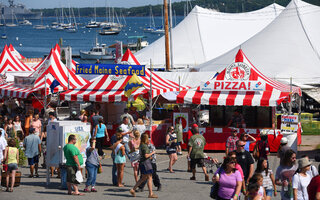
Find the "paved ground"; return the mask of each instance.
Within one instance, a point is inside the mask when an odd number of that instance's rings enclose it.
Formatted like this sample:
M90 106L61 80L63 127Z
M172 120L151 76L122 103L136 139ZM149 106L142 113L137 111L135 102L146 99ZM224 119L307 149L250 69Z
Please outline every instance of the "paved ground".
M89 193L82 197L70 196L66 195L67 191L59 189L60 185L60 180L56 178L51 179L51 183L48 188L46 188L45 169L40 169L40 178L27 178L29 174L28 168L24 167L20 168L23 174L20 187L15 188L13 193L0 192L0 200L6 200L45 199L45 200L70 199L107 199L123 199L132 198L128 191L134 184L133 171L129 162L126 164L124 177L125 187L123 188L119 188L112 186L111 173L112 160L108 157L103 160L103 166L104 172L98 175L96 188L99 192L95 193ZM163 187L161 192L154 191L159 197L161 199L210 199L209 194L211 183L204 181L204 175L198 172L196 181L189 181L191 174L186 172L187 165L186 152L183 152L184 156L179 156L177 163L174 167L175 173L173 174L167 172L166 170L168 166L168 156L166 155L164 150L158 150L157 152L159 174ZM320 141L320 136L303 136L303 144L299 149L299 154L309 154L312 159L316 151L311 151ZM274 154L270 158L270 167L274 172L279 164L278 160ZM211 157L215 157L222 161L224 154L215 152L206 152ZM146 192L138 193L136 199L143 199L148 196L147 187L145 191ZM84 184L80 184L80 188L84 189ZM110 155L110 150L106 150L107 155ZM280 199L279 195L272 199ZM213 176L210 173L210 178Z

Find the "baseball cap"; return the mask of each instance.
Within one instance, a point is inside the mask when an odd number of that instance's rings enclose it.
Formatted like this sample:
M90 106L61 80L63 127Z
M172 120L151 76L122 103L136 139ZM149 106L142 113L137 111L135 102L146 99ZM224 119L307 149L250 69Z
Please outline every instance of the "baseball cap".
M192 127L194 128L199 126L197 124L193 124Z
M288 143L288 139L286 137L282 137L280 141L281 144L287 144Z

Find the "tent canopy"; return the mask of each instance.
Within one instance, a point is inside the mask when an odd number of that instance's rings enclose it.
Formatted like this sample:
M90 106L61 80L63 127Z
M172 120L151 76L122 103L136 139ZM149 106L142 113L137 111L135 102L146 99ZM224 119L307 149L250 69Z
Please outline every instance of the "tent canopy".
M50 53L41 63L33 73L29 76L35 79L33 88L25 88L17 87L12 83L8 83L0 86L0 91L3 96L8 96L20 98L27 98L28 95L34 92L47 88L46 94L49 94L51 92L49 88L53 81L56 80L61 84L55 88L53 92L57 92L66 90L69 88L74 88L82 86L90 82L86 80L77 75L66 67L60 60L60 55L55 49L51 49Z
M105 75L101 75L100 77L96 79L92 82L87 84L82 87L69 90L60 94L60 98L63 100L74 101L84 101L107 102L114 102L127 101L128 99L124 94L124 88L132 76ZM144 86L136 90L131 94L135 99L140 95L145 96L143 97L148 98L148 93L150 90L151 85L150 82L150 77L152 73L152 98L163 93L171 91L177 91L189 88L185 86L180 86L176 83L165 79L150 71L145 69L146 72L144 77L142 76L138 76ZM140 65L140 64L128 48L121 61L126 63Z
M28 72L35 71L30 67L29 67L20 61L16 55L17 54L12 54L12 52L6 44L0 56L0 74L4 74L8 71L17 72ZM11 46L13 49L12 45Z
M268 26L262 31L251 38L247 41L241 44L241 48L251 60L253 64L258 66L268 77L289 82L289 78L292 77L294 82L298 85L311 83L320 84L320 28L319 24L320 18L320 7L309 4L299 0L292 0L277 18ZM220 71L229 64L240 47L237 47L221 56L196 67L200 71Z
M269 78L264 75L256 68L252 64L245 55L241 49L239 49L233 64L226 68L214 78L205 83L207 84L214 83L218 81L234 81L239 83L240 86L241 81L257 81L260 83L265 84L265 89L262 91L242 91L235 89L231 89L227 91L216 90L212 91L200 91L200 86L192 89L188 90L181 91L177 98L177 103L201 104L208 105L238 106L275 106L283 101L289 101L290 90L290 86L284 84ZM293 93L298 93L301 97L301 90L297 87L293 87L292 90ZM240 76L233 76L232 73L243 75L238 78ZM240 64L238 65L232 65L234 64Z
M25 57L18 52L13 46L11 43L8 48L9 48L9 50L13 56L15 56L20 60L21 59L25 59Z
M184 68L198 65L217 57L234 48L253 36L264 28L275 19L284 8L276 4L271 4L271 5L256 11L244 13L223 13L197 6L190 12L188 16L175 27L172 32L173 58L173 63L175 68ZM165 68L165 47L164 36L153 43L135 54L140 63L149 66L151 58L154 68Z

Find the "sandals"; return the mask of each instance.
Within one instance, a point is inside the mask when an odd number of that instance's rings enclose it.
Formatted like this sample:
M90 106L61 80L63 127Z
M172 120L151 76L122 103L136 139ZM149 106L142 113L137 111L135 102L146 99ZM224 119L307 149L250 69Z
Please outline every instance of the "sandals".
M72 195L80 196L84 196L86 194L82 193L78 192L80 193L72 193Z
M131 188L130 192L133 197L136 197L135 191L132 189Z
M92 187L91 192L97 192L97 191L94 187L93 189Z
M149 194L148 198L158 198L158 196L154 194L150 195Z
M9 188L8 189L7 187L6 192L13 192L13 189Z

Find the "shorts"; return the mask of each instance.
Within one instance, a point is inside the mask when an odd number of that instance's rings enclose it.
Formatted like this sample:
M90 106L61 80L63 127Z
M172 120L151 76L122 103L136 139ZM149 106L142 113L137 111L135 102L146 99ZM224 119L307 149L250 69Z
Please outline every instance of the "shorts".
M268 196L272 197L273 193L273 189L265 189L266 192L266 196Z
M204 158L200 158L196 159L191 159L191 161L190 165L191 169L195 169L197 164L199 168L200 167L204 167Z
M142 174L153 174L153 170L152 169L150 170L146 170L144 164L143 163L139 165L141 173Z
M78 168L75 166L66 166L67 174L67 182L73 184L79 184L79 183L76 179L76 173Z
M11 172L10 173L14 170L17 170L18 168L18 167L17 163L10 163L9 165L8 163L8 167L7 171Z
M177 142L177 146L180 146L182 142Z
M39 156L37 155L32 158L28 158L28 163L30 166L36 164L40 163L39 162Z

